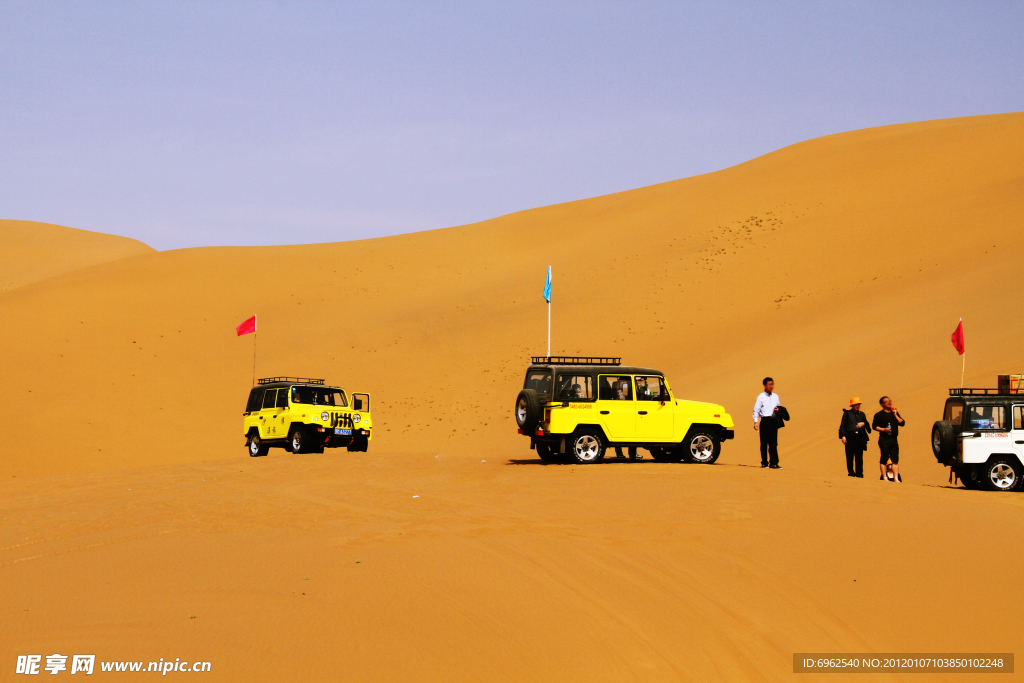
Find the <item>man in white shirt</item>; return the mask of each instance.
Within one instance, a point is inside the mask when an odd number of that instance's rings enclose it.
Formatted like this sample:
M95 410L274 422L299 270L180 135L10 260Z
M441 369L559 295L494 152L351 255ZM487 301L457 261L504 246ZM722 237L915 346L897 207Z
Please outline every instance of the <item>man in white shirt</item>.
M754 429L759 432L760 440L761 468L783 469L779 466L778 446L778 423L777 414L781 405L778 395L774 393L774 381L770 376L763 379L764 391L757 398L753 412Z

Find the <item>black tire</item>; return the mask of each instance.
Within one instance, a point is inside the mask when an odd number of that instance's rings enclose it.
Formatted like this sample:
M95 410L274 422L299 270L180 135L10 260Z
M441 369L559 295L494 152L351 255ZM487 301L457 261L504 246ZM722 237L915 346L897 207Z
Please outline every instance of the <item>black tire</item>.
M566 439L567 457L570 462L577 464L594 464L599 462L603 459L606 447L602 436L597 431L587 430L581 430Z
M990 491L1013 491L1019 489L1021 485L1022 467L1015 458L1003 457L994 459L982 466L980 479L984 488Z
M957 440L951 423L943 420L934 423L932 431L932 447L933 453L939 463L945 465L949 465L955 460L957 453Z
M347 447L348 452L366 452L368 449L368 439L365 437L355 437Z
M536 446L536 451L538 456L544 463L551 464L558 464L562 459L560 455L553 452L547 444L539 443Z
M978 469L972 466L961 466L957 472L957 476L960 482L966 489L975 490L982 488L982 483L980 479Z
M515 416L518 427L528 433L533 431L541 419L542 413L542 409L539 396L535 390L529 389L524 389L519 394L516 400L515 411Z
M251 457L262 457L267 455L269 451L269 447L263 444L257 432L252 432L247 439L247 448Z
M656 462L665 463L677 463L682 461L683 457L683 453L681 449L675 448L667 448L651 447L647 449Z
M697 464L713 464L721 454L721 441L709 430L695 430L688 433L680 449L686 462Z
M308 448L308 440L304 429L299 426L293 426L290 431L288 437L288 441L286 449L295 454L307 452Z

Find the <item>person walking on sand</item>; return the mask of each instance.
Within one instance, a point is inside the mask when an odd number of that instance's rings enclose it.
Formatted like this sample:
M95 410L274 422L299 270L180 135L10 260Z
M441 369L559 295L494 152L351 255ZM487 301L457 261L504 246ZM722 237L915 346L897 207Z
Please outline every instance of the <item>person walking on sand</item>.
M848 476L863 478L863 455L867 448L871 428L867 423L866 413L861 412L861 402L859 398L855 397L850 399L850 409L844 409L839 430L839 437L844 445L848 472Z
M887 395L878 400L882 409L875 414L872 423L872 428L879 433L880 463L881 480L886 480L887 462L891 462L891 470L895 481L902 483L902 478L899 472L899 447L898 438L899 428L905 425L905 420L893 406L892 401Z
M781 403L778 395L774 393L774 379L766 376L763 381L764 391L757 397L753 412L754 429L759 432L760 442L761 468L783 469L779 464L778 445L779 411Z

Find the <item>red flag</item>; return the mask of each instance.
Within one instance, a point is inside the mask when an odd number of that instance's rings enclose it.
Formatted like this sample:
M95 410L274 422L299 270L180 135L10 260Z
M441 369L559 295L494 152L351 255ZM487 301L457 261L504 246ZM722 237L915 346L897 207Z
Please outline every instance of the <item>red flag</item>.
M965 354L965 345L963 328L962 319L961 319L956 329L951 336L952 343L960 355Z
M257 327L256 318L256 314L240 324L236 329L237 336L239 336L256 332Z

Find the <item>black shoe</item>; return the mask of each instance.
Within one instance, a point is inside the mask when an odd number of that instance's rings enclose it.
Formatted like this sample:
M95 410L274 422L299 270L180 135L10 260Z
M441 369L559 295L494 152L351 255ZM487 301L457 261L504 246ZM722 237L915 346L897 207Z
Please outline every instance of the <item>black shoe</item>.
M854 473L848 473L849 478L850 477L853 477L858 476Z
M880 480L884 480L885 479L884 475L880 475Z
M857 474L859 475L854 475L858 478L864 478L864 475L862 474Z
M779 465L770 465L769 468L772 469L781 469L783 468Z
M767 468L769 467L768 464L764 463L763 463L759 466L762 468Z

